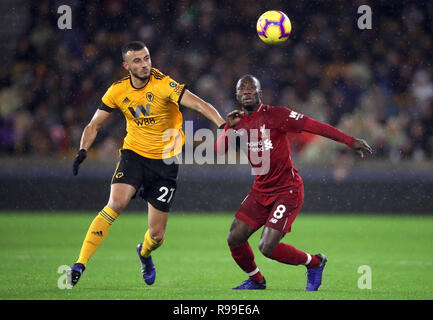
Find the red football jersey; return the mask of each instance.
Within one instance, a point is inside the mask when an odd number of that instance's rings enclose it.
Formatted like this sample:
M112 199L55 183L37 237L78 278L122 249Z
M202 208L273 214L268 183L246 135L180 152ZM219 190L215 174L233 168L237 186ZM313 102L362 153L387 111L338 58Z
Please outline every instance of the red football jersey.
M284 107L272 107L267 105L261 104L253 114L249 115L244 114L240 122L234 128L236 134L241 134L243 128L247 134L248 140L246 144L240 137L241 145L241 149L246 151L250 162L254 170L256 177L252 188L256 191L266 193L278 193L283 191L293 185L302 184L302 180L293 164L289 137L286 133L293 132L301 132L304 126L305 118L303 115Z
M302 184L302 180L293 164L290 146L290 137L295 133L299 133L303 131L321 135L346 144L351 147L355 138L346 135L337 129L331 126L308 117L285 107L260 104L256 111L249 115L244 114L238 124L233 128L232 137L239 136L241 150L245 151L256 175L252 189L260 193L273 194L283 192L290 187ZM223 140L227 141L230 138L226 131L230 130L227 125L225 129L216 142L216 147L218 154L227 150L227 146L221 150Z

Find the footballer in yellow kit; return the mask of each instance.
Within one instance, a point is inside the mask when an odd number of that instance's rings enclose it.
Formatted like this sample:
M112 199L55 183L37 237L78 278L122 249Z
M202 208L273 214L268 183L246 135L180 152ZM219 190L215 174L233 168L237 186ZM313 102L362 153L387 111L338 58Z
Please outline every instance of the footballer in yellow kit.
M80 149L74 160L73 174L77 176L81 164L87 156L87 151L93 143L100 128L116 108L121 111L127 121L127 131L121 151L121 155L112 178L108 203L93 220L87 232L77 261L67 272L68 285L75 286L86 268L89 260L105 239L112 224L140 190L140 194L148 204L148 229L145 233L143 242L139 243L136 248L141 266L141 272L144 282L149 285L154 283L156 276L156 270L151 253L163 244L168 217L177 187L178 164L171 159L181 152L185 138L182 129L182 115L178 106L186 107L201 113L219 127L223 126L225 122L214 107L189 91L184 84L180 84L152 66L149 50L142 42L134 41L122 48L123 66L130 75L112 84L102 98L102 102L88 125L84 128L80 144Z
M133 87L130 76L114 83L107 91L102 99L103 104L100 108L106 111L110 112L117 107L124 115L127 123L127 134L124 140L123 148L132 150L142 156L153 159L157 159L168 158L180 153L184 140L184 135L182 129L182 115L179 109L179 102L186 88L183 84L179 84L168 76L163 74L158 70L152 67L150 79L144 87L139 89Z

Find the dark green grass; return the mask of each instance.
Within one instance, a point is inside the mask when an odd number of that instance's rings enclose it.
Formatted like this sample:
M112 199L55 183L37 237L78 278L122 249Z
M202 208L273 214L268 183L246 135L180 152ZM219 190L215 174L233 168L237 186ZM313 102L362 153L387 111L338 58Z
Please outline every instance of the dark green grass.
M59 214L31 213L0 213L0 299L135 299L158 300L228 299L232 300L255 299L261 300L304 299L433 299L433 216L317 215L305 213L299 215L292 228L292 232L282 240L310 253L324 252L329 260L324 272L323 284L318 292L305 292L306 272L304 266L289 266L264 258L257 248L261 229L252 237L250 243L256 255L256 262L268 281L268 289L261 291L235 291L230 289L245 280L246 276L237 266L232 259L226 243L226 238L233 215L223 214L190 214L174 213L170 215L165 244L153 254L157 269L157 280L153 286L146 286L141 278L135 247L142 239L147 226L146 215L126 212L114 223L106 240L91 260L79 284L71 290L59 290L57 268L62 265L72 265L78 254L88 226L96 213L88 214L69 212ZM358 289L358 268L362 265L369 265L372 271L372 289Z

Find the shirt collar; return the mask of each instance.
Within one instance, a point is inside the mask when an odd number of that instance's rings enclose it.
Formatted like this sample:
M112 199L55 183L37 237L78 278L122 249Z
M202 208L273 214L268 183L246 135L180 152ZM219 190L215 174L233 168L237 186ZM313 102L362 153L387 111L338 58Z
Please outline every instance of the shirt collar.
M263 108L264 104L262 103L261 102L254 112L249 115L245 113L244 116L245 117L249 117L254 115L259 112L261 112L259 111Z
M259 107L257 108L256 112L259 112L262 108L264 105L263 103L260 103Z

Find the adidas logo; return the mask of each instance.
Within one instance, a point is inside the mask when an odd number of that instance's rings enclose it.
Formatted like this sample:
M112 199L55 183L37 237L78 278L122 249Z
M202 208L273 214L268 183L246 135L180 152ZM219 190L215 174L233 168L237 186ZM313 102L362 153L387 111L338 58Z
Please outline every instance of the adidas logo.
M126 103L130 102L129 98L128 97L124 97L126 98L123 100L123 103Z
M99 236L103 236L103 232L101 231L93 231L92 234Z

